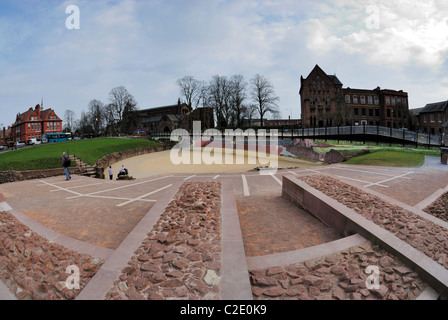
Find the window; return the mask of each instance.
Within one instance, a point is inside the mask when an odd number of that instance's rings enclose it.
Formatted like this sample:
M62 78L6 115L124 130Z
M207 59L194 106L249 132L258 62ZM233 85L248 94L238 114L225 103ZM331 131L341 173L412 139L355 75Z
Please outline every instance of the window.
M392 97L392 104L395 105L396 103L396 98L394 97Z
M358 103L358 98L355 94L353 97L353 103L356 103L354 104Z
M28 130L31 130L31 126L29 122L28 125Z
M362 116L366 116L366 109L364 108L362 108Z
M366 103L365 96L361 96L360 98L361 102L361 104L365 104Z
M430 120L431 122L435 122L434 115L435 114L430 114Z
M372 117L373 117L374 113L374 110L373 109L369 109L369 116Z
M390 100L391 102L390 97L386 97L386 104L389 105L390 105Z
M373 100L372 96L368 96L368 104L372 105L373 104Z
M389 109L387 109L387 117L390 117L391 115L391 110Z
M376 96L375 95L374 101L375 105L379 105L379 98Z
M427 115L425 115L427 114L423 115L423 119L424 123L427 123Z
M441 112L438 116L439 123L440 122L442 122L443 115Z
M379 109L375 109L375 116L378 117L379 117Z
M357 116L359 115L359 109L358 108L354 108L354 115Z
M346 95L345 97L345 101L346 103L350 103L351 102L350 95Z

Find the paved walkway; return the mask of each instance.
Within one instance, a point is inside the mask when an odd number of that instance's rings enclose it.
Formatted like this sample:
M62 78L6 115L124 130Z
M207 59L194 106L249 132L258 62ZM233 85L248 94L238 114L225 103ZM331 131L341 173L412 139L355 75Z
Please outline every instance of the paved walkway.
M282 169L271 175L262 175L258 172L251 172L228 174L186 174L165 175L129 181L117 181L99 180L77 176L67 182L60 177L12 183L0 185L0 211L8 211L19 217L32 228L39 228L40 233L61 242L68 247L104 258L112 256L125 240L132 238L134 229L159 201L169 194L173 194L182 183L188 181L223 181L232 185L238 211L246 257L259 257L284 253L331 243L340 237L324 225L281 198L282 176L286 174L306 175L316 173L330 175L351 184L374 191L413 207L418 206L442 191L448 184L448 166L440 165L440 159L428 156L425 165L419 168L397 168L336 165L302 169ZM0 283L0 299L12 298L9 293L5 293Z

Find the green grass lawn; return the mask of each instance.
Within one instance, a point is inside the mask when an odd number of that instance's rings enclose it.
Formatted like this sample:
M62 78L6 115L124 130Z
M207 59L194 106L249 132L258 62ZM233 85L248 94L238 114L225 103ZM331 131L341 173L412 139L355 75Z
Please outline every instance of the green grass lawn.
M422 153L415 153L400 151L377 151L352 158L343 163L347 164L362 165L380 166L403 167L418 167L423 165L425 160L425 155Z
M0 154L0 171L15 170L25 170L46 169L57 168L61 167L62 151L70 155L76 155L84 161L92 165L99 159L108 154L112 153L141 147L157 145L156 143L151 141L138 139L102 138L93 139L38 145L31 147L8 152Z

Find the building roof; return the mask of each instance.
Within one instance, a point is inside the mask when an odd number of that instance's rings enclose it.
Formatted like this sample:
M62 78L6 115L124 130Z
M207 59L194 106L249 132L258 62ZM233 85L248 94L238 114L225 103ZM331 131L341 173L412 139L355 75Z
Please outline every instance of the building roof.
M342 82L338 79L336 75L328 75L328 77L332 80L335 85L342 85Z
M417 108L411 109L408 111L410 111L412 115L418 116L424 108L423 107L421 108Z
M163 106L151 108L146 109L138 110L139 113L150 112L158 111L168 109L176 109L181 106L188 106L187 104L183 103L179 105L178 104Z
M159 116L155 117L151 117L145 122L149 123L154 122L159 122L162 118L162 116Z
M308 78L309 76L310 75L317 70L324 74L325 75L336 85L342 85L342 82L338 79L336 75L329 75L324 72L320 67L320 66L316 64L316 65L310 73L307 78L303 78L303 75L301 78L302 81Z
M348 93L369 94L377 94L379 93L374 90L370 89L359 89L347 87L348 88L343 88L343 92Z
M31 108L30 108L26 111L22 113L17 114L16 120L13 126L32 121L30 120L31 116L35 116L37 117L37 121L45 121L49 120L51 115L55 117L55 119L51 119L53 121L62 121L51 108L44 110L40 110L40 105L36 105L35 109Z
M441 101L443 102L431 103L426 105L420 112L421 113L429 113L438 112L442 112L447 108L448 102L448 101Z
M179 115L167 114L166 117L171 121L179 121L179 120L181 116Z

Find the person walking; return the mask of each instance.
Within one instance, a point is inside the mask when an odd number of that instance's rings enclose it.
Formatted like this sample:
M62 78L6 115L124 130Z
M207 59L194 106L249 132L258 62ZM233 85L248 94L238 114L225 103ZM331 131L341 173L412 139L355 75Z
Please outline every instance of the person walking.
M113 180L113 174L111 166L110 165L108 170L110 179L111 180Z
M71 175L70 174L68 168L70 165L70 161L68 157L67 157L65 152L63 152L62 161L62 166L63 166L66 177L66 181L70 180L71 179Z

